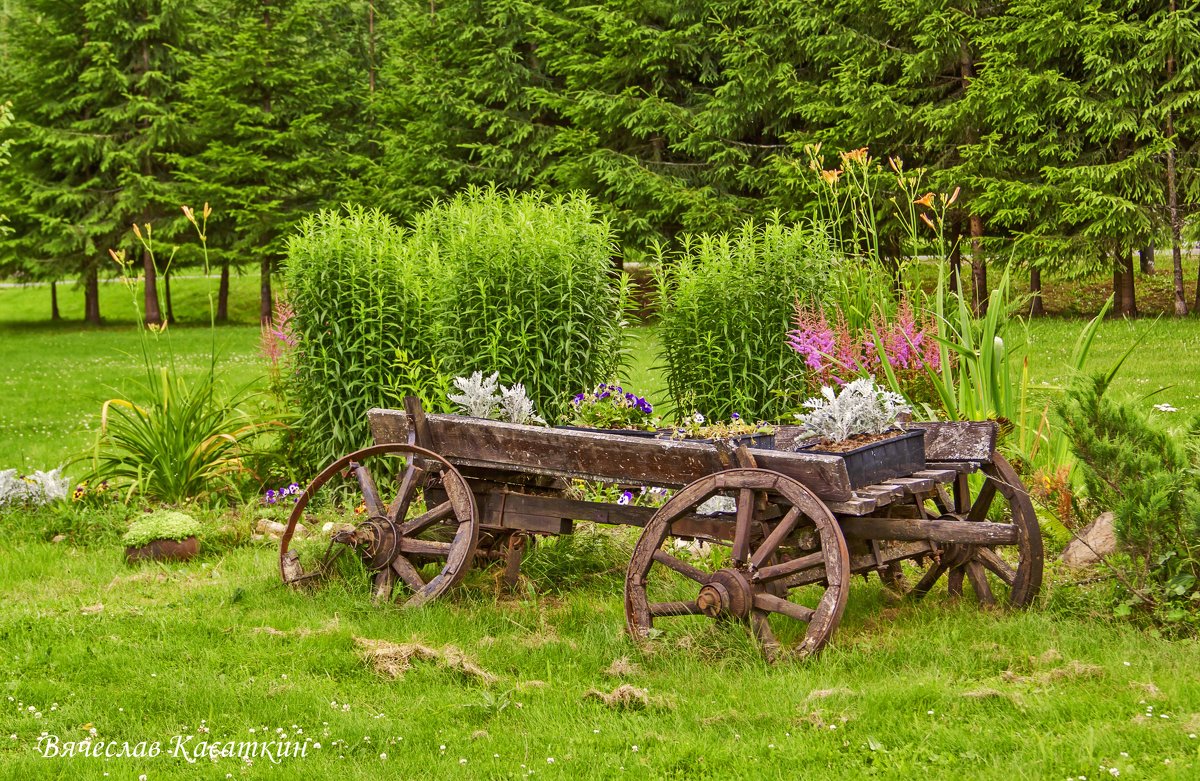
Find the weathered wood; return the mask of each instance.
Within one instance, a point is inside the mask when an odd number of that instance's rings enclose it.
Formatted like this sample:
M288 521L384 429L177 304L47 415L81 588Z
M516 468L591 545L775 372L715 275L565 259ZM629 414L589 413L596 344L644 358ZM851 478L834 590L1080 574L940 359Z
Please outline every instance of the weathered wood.
M527 426L454 415L431 414L424 416L431 448L456 466L491 468L560 477L678 488L723 469L718 449L713 444L632 437L597 432ZM852 498L849 480L843 459L836 456L754 449L752 453L760 468L778 472L802 483L819 497L836 501ZM407 442L409 423L405 412L373 408L368 414L373 436L378 443Z
M494 490L479 496L481 526L514 529L547 534L569 533L571 525L567 519L605 524L643 527L655 513L655 508L582 501L542 495L533 495ZM730 540L734 531L734 517L726 514L704 515L689 513L676 519L670 533L677 537L690 537L715 540ZM780 512L778 507L772 506L765 515L766 519L777 518Z
M894 485L900 487L903 491L905 495L911 495L924 494L933 491L937 483L932 478L899 477L886 480L884 485Z
M889 504L905 495L905 490L900 485L882 484L864 486L855 490L856 494L875 498L879 504L884 505Z
M972 421L909 423L907 427L924 429L926 460L951 462L964 461L974 461L982 463L990 463L995 450L999 424L991 421L978 422Z
M1018 543L1018 531L1015 525L996 523L980 523L965 521L861 517L841 519L842 530L847 538L864 539L912 541L928 540L936 543L972 545L1010 545Z
M940 472L963 473L970 474L978 471L982 465L978 462L973 461L951 462L933 462L927 461L926 466L926 470L919 472L913 472L914 476L923 476L927 473L932 472ZM947 482L954 478L950 477L943 480L939 480L939 482Z
M874 511L879 505L878 499L871 497L855 495L844 501L827 501L826 505L829 510L838 516L862 516Z
M851 574L861 574L875 571L881 567L894 562L930 555L934 551L927 542L905 542L880 546L878 559L873 552L851 556L849 560ZM782 585L790 589L819 582L825 577L822 567L810 567L781 580Z

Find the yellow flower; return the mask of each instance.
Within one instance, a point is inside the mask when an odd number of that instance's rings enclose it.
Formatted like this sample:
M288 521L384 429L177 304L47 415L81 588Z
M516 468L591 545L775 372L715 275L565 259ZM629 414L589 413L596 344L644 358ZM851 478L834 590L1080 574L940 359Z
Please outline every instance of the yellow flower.
M847 152L842 152L840 155L844 163L853 163L865 166L870 160L867 146Z
M924 207L929 207L932 203L934 196L934 192L928 192L916 201L913 204Z
M365 513L367 508L365 502L356 507L354 511L356 515L361 515Z

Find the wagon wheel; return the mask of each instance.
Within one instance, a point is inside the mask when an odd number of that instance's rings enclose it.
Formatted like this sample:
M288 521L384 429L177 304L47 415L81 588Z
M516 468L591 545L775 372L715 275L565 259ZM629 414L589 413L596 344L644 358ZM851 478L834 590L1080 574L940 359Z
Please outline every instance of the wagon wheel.
M384 444L362 449L338 459L323 470L298 497L280 544L280 569L285 583L300 584L325 574L333 560L348 547L355 550L373 573L373 597L377 602L389 599L398 580L407 590L395 599L406 607L416 607L445 593L463 578L473 558L480 530L474 497L466 480L447 460L428 450L408 444ZM288 549L311 498L336 475L352 478L357 487L354 503L361 512L344 516L353 526L344 525L332 533L324 559L313 571L304 572L297 553ZM392 500L386 504L366 463L368 459L386 459L389 466L395 466L398 488ZM423 564L442 561L440 572L428 579L419 571Z
M944 519L988 523L999 517L1016 528L1017 540L1015 544L990 546L951 544L943 547L910 592L919 599L930 591L945 574L948 593L953 597L962 596L964 579L969 583L980 605L990 606L1002 601L1014 607L1028 607L1040 590L1043 565L1043 552L1040 528L1028 492L1015 471L1003 456L995 454L991 463L981 467L983 480L974 488L968 475L960 473L949 495L941 495L935 502Z
M825 645L840 621L848 596L850 580L848 551L837 522L826 506L802 484L784 475L764 469L737 468L702 477L674 495L652 516L635 546L626 577L625 596L627 628L633 638L643 640L654 636L654 619L702 615L719 621L749 623L769 660L776 657L781 649L768 620L769 614L780 614L805 624L805 635L794 649L800 656L815 653ZM728 562L693 563L680 559L668 543L674 523L685 520L703 503L715 495L731 496L737 507ZM806 594L809 605L787 599L792 588L811 583L817 594ZM670 589L677 599L656 602L656 598ZM772 508L774 520L766 520L764 496Z

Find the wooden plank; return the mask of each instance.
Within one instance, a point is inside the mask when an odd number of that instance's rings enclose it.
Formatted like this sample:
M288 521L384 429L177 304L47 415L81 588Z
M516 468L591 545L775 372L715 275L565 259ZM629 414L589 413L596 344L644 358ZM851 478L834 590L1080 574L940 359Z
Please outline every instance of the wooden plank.
M716 447L712 444L633 437L595 432L519 425L454 415L429 414L425 417L430 449L456 465L504 469L526 473L631 484L678 488L724 468ZM760 468L776 471L796 479L823 499L846 500L852 496L844 461L835 456L756 449L752 451ZM407 442L408 418L403 411L372 409L367 413L376 444Z
M920 428L925 430L925 444L926 460L951 462L962 461L974 461L989 464L995 451L999 425L993 421L956 421L952 422L908 423L907 428Z
M880 505L884 505L889 504L905 495L904 488L898 485L882 484L870 485L856 489L856 494L875 498Z
M836 515L857 516L865 515L875 510L879 504L877 499L865 496L856 495L845 501L827 501L826 505L829 510Z
M964 469L938 468L929 468L913 473L912 477L920 479L929 479L938 484L943 484L953 482L959 473L964 473L968 471Z
M545 496L492 491L480 498L480 525L550 534L567 533L554 524L565 519L613 525L644 527L656 512L656 508L584 501ZM683 515L672 524L671 533L677 537L694 537L717 540L730 540L734 529L734 516L728 514L708 516L693 514ZM769 509L762 521L779 517L779 508ZM565 529L570 529L569 520Z
M932 478L924 478L908 477L906 478L893 478L884 482L885 485L895 485L901 488L905 495L916 495L928 493L934 490L936 483Z
M937 543L954 543L972 545L1012 545L1018 543L1018 533L1016 525L1008 524L947 520L860 517L843 519L841 523L843 533L847 538L912 541L928 540Z

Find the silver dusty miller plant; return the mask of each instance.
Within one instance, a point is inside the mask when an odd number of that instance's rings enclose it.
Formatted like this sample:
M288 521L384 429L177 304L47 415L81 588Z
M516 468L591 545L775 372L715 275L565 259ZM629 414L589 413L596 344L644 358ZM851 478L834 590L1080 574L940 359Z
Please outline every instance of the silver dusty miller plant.
M532 400L528 398L524 385L518 382L509 388L498 384L499 372L494 373L485 379L480 371L476 371L468 378L458 377L453 380L454 385L463 393L448 395L449 400L459 407L460 412L469 416L507 421L513 423L537 425L546 425L546 421L536 414Z
M808 399L802 404L809 412L795 415L805 428L828 442L841 442L853 436L863 434L880 434L897 427L897 420L902 415L911 413L911 409L904 398L898 394L878 387L873 378L862 378L846 384L838 393L828 386L821 387L821 396Z
M38 470L29 475L18 475L17 470L13 469L0 471L0 508L10 505L33 506L41 506L65 499L68 494L70 483L69 479L63 476L60 467L49 471Z

